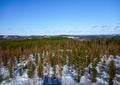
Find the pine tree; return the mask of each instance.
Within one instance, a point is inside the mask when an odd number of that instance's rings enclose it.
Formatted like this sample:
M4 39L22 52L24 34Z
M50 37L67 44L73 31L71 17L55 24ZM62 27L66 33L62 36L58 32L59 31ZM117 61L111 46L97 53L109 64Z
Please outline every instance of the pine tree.
M41 62L40 61L38 68L38 75L41 79L43 76L43 66Z
M0 73L0 84L2 81L2 75Z
M20 68L20 76L22 76L23 72L22 74L23 69L23 65L21 65Z
M97 71L95 67L93 67L92 70L92 82L96 82Z
M9 77L12 78L13 76L13 70L12 65L10 65L9 70Z
M30 62L27 67L28 68L28 72L27 73L29 78L32 78L34 73L35 67L35 65Z
M10 57L10 61L9 72L9 77L12 78L13 78L13 59L12 58L14 57Z
M80 82L80 68L77 68L77 73L76 82Z
M30 66L28 66L28 72L27 73L29 78L32 78L33 76L32 67Z
M54 72L53 76L54 76L55 79L56 77L56 66L54 64L53 68Z
M111 62L110 60L109 69L109 85L113 85L113 80L115 76L116 72L116 68L113 60Z

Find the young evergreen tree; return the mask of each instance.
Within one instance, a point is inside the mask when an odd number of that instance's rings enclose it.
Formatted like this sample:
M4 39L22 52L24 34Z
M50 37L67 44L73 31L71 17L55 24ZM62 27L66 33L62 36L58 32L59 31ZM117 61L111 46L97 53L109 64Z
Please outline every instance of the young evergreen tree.
M96 78L97 74L96 66L98 62L96 59L93 61L92 67L91 71L92 69L92 82L96 82Z
M97 71L94 65L92 68L92 82L96 82Z
M116 68L113 60L111 62L110 60L109 69L109 85L113 85L113 80L115 76L116 72Z
M10 65L9 70L9 77L12 78L13 76L13 70L12 65Z
M32 67L30 66L28 66L28 72L27 73L29 78L32 78L33 76Z
M13 78L13 62L12 58L14 57L10 57L10 61L9 72L9 77L12 78Z
M23 70L23 66L21 64L20 69L20 76L22 76L23 72L22 74Z
M2 75L0 73L0 84L2 81Z
M53 69L54 72L53 77L56 78L56 66L54 64Z
M77 73L76 82L80 82L80 68L77 68Z
M41 62L39 62L38 70L38 74L39 78L42 78L43 76L43 66Z
M28 68L28 72L27 73L29 78L33 78L34 71L35 69L35 65L30 62L27 67Z

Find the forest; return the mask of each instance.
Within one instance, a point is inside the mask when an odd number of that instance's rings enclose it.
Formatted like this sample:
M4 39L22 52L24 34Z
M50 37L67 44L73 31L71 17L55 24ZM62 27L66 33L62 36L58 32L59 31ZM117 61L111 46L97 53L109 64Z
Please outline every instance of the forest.
M38 75L40 78L44 78L43 73L44 66L47 66L47 64L50 64L52 68L53 67L54 72L53 76L55 77L57 76L56 69L56 65L58 65L62 67L67 63L70 66L72 66L72 69L76 69L77 67L77 71L79 75L76 76L75 80L76 82L80 82L80 78L84 73L84 68L87 67L92 61L93 68L92 70L93 74L91 79L93 83L94 82L96 81L96 69L93 67L96 67L98 62L99 62L101 57L105 54L107 58L108 57L112 54L115 58L116 55L120 55L120 39L114 38L109 38L91 39L82 40L78 39L73 39L61 37L55 37L51 38L34 39L20 40L14 40L8 41L10 40L4 41L0 41L0 64L9 68L9 78L13 78L14 77L13 70L15 70L15 56L18 63L29 59L30 54L33 54L35 61L35 65L33 64L29 61L26 68L28 69L27 73L29 78L33 78L33 76L36 66L38 66ZM21 66L20 69L20 75L22 75L23 66ZM62 75L62 69L64 68L60 68L60 70L59 74ZM40 59L38 59L39 57L37 56L40 56ZM65 59L69 58L68 59L68 60Z

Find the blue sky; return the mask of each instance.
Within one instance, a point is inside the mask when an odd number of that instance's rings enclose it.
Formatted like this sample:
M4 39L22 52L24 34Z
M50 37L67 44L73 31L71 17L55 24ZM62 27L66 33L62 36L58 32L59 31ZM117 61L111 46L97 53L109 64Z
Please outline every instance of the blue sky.
M84 35L105 34L120 34L120 0L0 0L0 35L58 35L65 34Z

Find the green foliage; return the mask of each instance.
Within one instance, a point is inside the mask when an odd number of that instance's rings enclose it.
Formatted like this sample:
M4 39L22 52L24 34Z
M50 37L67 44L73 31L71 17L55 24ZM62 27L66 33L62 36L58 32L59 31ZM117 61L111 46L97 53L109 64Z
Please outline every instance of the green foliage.
M53 75L55 79L56 76L56 66L54 64L53 68L54 74Z
M13 69L11 65L9 68L9 77L12 78L13 78Z
M22 74L23 70L23 66L21 64L20 69L20 76L22 76L23 72Z
M35 62L37 66L38 64L38 57L35 53Z
M92 82L96 82L97 71L95 67L93 67L92 70Z
M80 77L81 71L80 73L81 69L80 68L77 69L78 71L77 75L78 73L76 80L76 82L80 82Z
M110 60L109 69L109 85L113 85L113 80L115 76L116 72L116 68L113 60L111 62Z
M8 46L10 51L15 51L14 53L14 55L18 55L17 56L21 54L21 53L25 53L26 49L29 49L30 52L36 53L36 51L41 50L51 50L55 49L53 50L64 49L69 49L74 50L72 51L74 52L70 53L70 55L73 53L73 56L78 56L75 54L79 54L77 53L79 52L81 56L85 54L84 50L85 51L86 50L90 51L87 54L87 55L92 56L91 54L95 55L96 58L101 51L100 50L106 51L104 50L110 51L107 53L115 54L113 55L118 54L116 55L120 54L119 50L120 48L120 43L119 45L120 40L118 39L100 39L94 40L82 41L70 39L59 37L55 37L53 38L45 38L39 39L23 40L7 41L0 41L0 49L3 50L4 55L2 56L5 58L7 54L9 57L8 51L7 53L5 52L8 48ZM99 50L95 52L95 50L97 50L98 48ZM75 50L78 50L78 52L74 51ZM4 61L8 58L2 60L4 60ZM16 52L17 49L18 52ZM38 50L35 50L36 49Z
M14 72L13 65L13 57L10 57L10 61L9 70L9 77L12 78L13 78L13 70Z
M33 71L31 66L28 70L28 77L31 78L33 77Z
M4 41L0 41L0 61L1 59L6 67L9 59L10 61L10 65L9 70L11 79L13 76L13 68L14 62L12 57L10 57L11 55L14 56L14 54L17 58L18 62L21 62L23 57L19 55L25 55L26 59L30 56L27 56L31 53L33 53L35 58L36 65L38 65L38 71L39 77L42 77L43 63L44 59L50 63L52 67L56 68L55 67L56 64L60 64L61 66L66 63L66 55L69 56L69 65L75 65L74 69L75 68L78 68L79 70L79 66L81 66L81 72L78 71L78 74L83 75L84 67L88 66L91 62L93 62L93 66L94 68L92 69L93 73L93 79L94 83L96 81L95 78L97 73L95 67L100 60L100 54L105 54L107 50L107 55L111 54L116 55L120 55L120 39L109 38L109 39L104 38L102 39L89 40L81 41L77 39L71 39L60 37L54 37L50 38L35 39L27 40L22 40ZM28 74L29 78L32 78L35 67L33 64L30 64L26 67L28 67ZM35 54L40 53L40 62L38 62L38 56ZM109 69L114 70L111 65ZM46 51L50 52L48 53L50 54L46 55ZM114 78L113 74L110 74L112 79L113 76ZM53 58L52 53L56 53L55 54ZM21 76L22 74L22 68L21 70ZM72 51L67 51L67 50L71 50ZM42 56L43 54L44 51L44 56ZM79 81L79 77L78 75L78 79Z
M28 72L27 73L29 78L33 78L34 71L35 69L35 65L30 62L27 66L28 70Z
M38 75L41 79L43 76L43 65L40 61L39 63L38 70Z
M77 75L76 82L80 82L80 77L81 76Z
M2 75L0 73L0 84L2 81Z
M27 73L29 78L32 78L33 76L33 71L31 66L28 66L28 72Z

